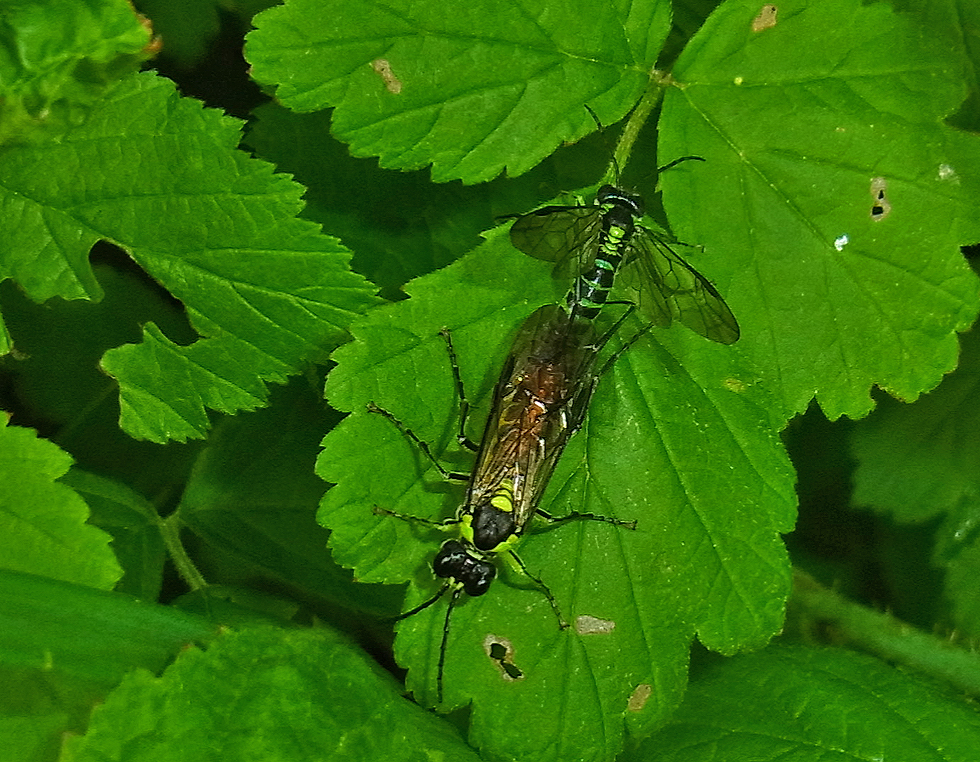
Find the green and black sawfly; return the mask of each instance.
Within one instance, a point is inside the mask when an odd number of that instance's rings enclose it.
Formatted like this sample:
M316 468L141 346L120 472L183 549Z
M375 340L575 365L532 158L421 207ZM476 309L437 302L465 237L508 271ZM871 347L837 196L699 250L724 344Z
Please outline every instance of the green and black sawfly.
M431 564L436 577L445 580L433 596L395 618L406 619L436 603L448 592L449 598L440 646L437 679L438 703L443 701L443 679L452 612L462 594L475 597L486 594L497 574L496 558L502 557L534 584L549 602L562 629L569 627L549 587L526 567L515 549L536 515L552 526L575 520L594 520L634 529L637 523L583 512L554 517L539 507L550 477L571 436L581 427L599 378L632 341L612 355L598 372L594 367L599 353L632 309L599 337L591 319L564 305L553 304L540 307L521 325L494 389L491 408L480 443L476 445L464 435L469 404L462 389L458 362L448 330L443 332L460 401L459 443L477 453L474 469L468 476L446 470L431 453L429 447L391 413L372 405L368 409L389 419L416 444L446 479L467 481L466 496L454 515L440 522L379 508L375 511L456 534L441 544Z
M740 332L737 320L715 287L675 251L679 243L643 225L644 206L641 196L608 184L599 188L593 205L547 206L517 217L510 231L511 244L527 255L556 263L557 275L576 277L568 302L571 308L587 317L595 316L607 299L615 278L637 293L634 300L653 325L666 327L676 320L707 339L729 345L738 340Z

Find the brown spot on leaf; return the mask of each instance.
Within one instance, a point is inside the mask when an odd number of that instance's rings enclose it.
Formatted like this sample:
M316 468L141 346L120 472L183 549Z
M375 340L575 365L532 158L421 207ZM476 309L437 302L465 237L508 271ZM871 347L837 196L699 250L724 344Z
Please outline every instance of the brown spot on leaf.
M751 27L753 32L759 32L775 26L777 22L777 17L778 9L776 5L768 4L762 7L757 16L753 19Z
M393 72L390 62L386 59L377 59L371 62L372 67L381 77L385 84L387 90L393 94L400 94L402 90L402 83Z

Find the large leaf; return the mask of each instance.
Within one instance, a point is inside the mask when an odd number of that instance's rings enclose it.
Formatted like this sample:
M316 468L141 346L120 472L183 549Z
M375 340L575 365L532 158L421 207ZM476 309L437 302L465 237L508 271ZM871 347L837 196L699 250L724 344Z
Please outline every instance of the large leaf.
M565 618L576 625L562 632L545 598L527 580L505 568L487 596L465 600L454 610L446 660L444 709L473 702L472 742L481 748L525 759L608 759L621 749L628 698L654 685L654 696L630 719L639 729L662 721L678 703L685 684L688 647L695 634L708 646L726 653L764 643L781 625L789 568L777 535L792 528L794 502L791 471L778 441L769 429L764 392L750 384L737 355L678 326L640 338L601 380L584 427L570 442L541 505L555 516L577 511L637 520L637 531L587 521L530 533L519 549L523 561L549 585ZM429 566L443 533L374 513L375 506L436 520L453 514L463 491L441 483L432 466L390 422L366 411L370 401L392 412L458 469L469 466L452 445L457 405L441 327L450 327L470 399L479 402L469 434L477 437L491 387L519 323L540 304L559 299L546 265L515 253L499 233L477 251L443 271L409 284L410 300L372 312L353 329L358 340L335 353L338 366L327 381L332 405L354 413L326 437L317 472L336 485L323 499L319 520L332 530L331 549L362 581L413 582L405 609L431 596L439 587ZM446 604L439 604L400 623L395 655L409 670L408 685L423 704L436 702L436 675ZM488 647L493 641L511 646L506 657L525 677L510 681ZM632 319L621 330L625 337L638 329Z
M669 3L659 1L621 5L580 0L547 3L527 2L504 5L487 0L449 5L439 0L394 2L382 5L361 0L339 4L320 0L299 0L267 11L255 19L256 31L250 35L246 52L258 81L277 86L277 99L289 108L305 112L334 107L334 131L358 156L377 155L386 168L415 169L431 163L436 181L459 178L469 183L489 180L505 169L513 176L527 171L560 145L594 130L594 123L583 106L589 104L605 124L619 120L642 93L669 25Z
M36 302L53 297L99 299L102 292L86 259L92 245L102 238L118 244L185 305L192 325L203 338L187 346L177 344L150 323L140 343L108 351L102 366L120 381L123 426L134 436L157 441L203 436L208 427L207 408L227 412L254 408L266 402L268 381L281 382L309 359L322 358L345 337L350 318L373 302L370 284L348 270L349 252L310 223L294 217L301 207L300 186L236 149L239 123L178 95L170 82L142 74L123 81L94 109L86 122L53 142L6 148L0 161L0 204L4 204L5 243L0 249L0 276L15 278ZM90 181L79 182L83 166Z
M977 140L942 124L966 95L957 44L923 31L918 17L895 13L888 4L840 0L780 3L768 23L759 22L760 3L739 0L722 4L684 50L672 74L682 85L666 92L658 148L664 156L696 154L706 159L663 174L664 202L678 236L706 247L711 274L741 321L744 348L789 416L804 409L814 394L829 417L858 416L871 409L870 387L876 384L906 401L935 386L957 361L956 331L962 331L977 317L979 284L959 253L960 246L980 239L975 210L979 189L974 168L980 159Z
M205 651L189 648L160 678L143 671L132 672L95 712L86 736L71 740L71 759L76 762L163 759L201 760L213 756L217 748L226 760L364 759L413 760L425 756L432 759L477 760L453 730L395 693L391 680L351 645L330 631L281 631L271 628L227 634Z
M691 762L695 760L752 760L773 759L798 761L823 760L881 760L969 762L975 758L980 736L980 718L959 698L869 657L830 649L769 648L765 652L713 664L695 679L681 708L669 726L646 741L637 759L659 762Z

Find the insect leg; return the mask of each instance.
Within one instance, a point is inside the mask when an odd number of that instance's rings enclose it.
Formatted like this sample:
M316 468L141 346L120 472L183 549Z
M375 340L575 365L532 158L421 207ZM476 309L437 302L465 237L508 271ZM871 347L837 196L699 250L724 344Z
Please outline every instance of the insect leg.
M604 332L590 348L597 355L625 321L636 309L636 305L631 302L619 301L608 301L606 305L620 304L629 306L623 315L619 317L609 329Z
M644 335L654 328L654 324L649 324L639 330L607 359L596 375L596 379L601 378L624 353L638 340Z
M448 604L440 649L437 677L437 695L439 705L443 700L443 678L446 652L452 611L463 590L463 586L450 580L443 584L433 596L417 606L392 618L392 621L400 621L415 615L429 607L438 601L451 586L453 591Z
M658 175L663 172L672 168L686 161L693 160L704 162L706 160L702 157L694 155L686 155L678 158L656 169Z
M444 327L440 332L446 342L456 390L460 401L459 422L459 428L457 434L457 440L460 445L473 452L478 451L478 445L468 438L465 432L465 428L470 408L461 378L458 360L452 341L450 331Z
M390 412L370 402L366 408L369 412L381 415L391 422L403 435L415 444L418 448L435 467L443 478L450 481L465 482L469 481L469 475L464 473L447 471L433 455L427 443L419 438L415 433Z
M443 699L443 679L446 653L452 612L463 590L463 585L458 585L453 591L452 595L449 602L444 623L437 674L437 695L438 703L442 705Z
M651 323L642 328L637 332L608 358L598 372L593 375L596 383L631 346L644 335L656 326ZM628 309L617 319L613 325L600 336L590 349L596 355L600 352L629 316L636 311L636 305L630 302L611 302L607 304L621 304L628 305ZM592 394L588 394L585 399L590 399Z
M455 517L450 518L440 521L434 521L430 519L393 511L376 505L373 510L375 514L382 514L394 517L404 521L413 522L445 531L459 524L460 520Z
M533 582L539 589L546 598L558 619L560 629L566 629L570 626L563 617L555 599L549 587L538 577L530 573L526 566L514 550L509 550L507 557L517 570Z
M452 583L448 581L439 588L436 594L421 604L392 618L391 621L400 621L410 617L422 611L432 605L441 598Z
M618 184L621 172L619 163L606 135L604 126L593 109L587 104L583 104L595 123L605 146L610 155L612 174L613 180Z
M637 520L625 520L588 513L572 513L565 516L557 517L540 509L536 509L536 514L544 519L552 526L570 521L583 520L589 520L603 522L635 530L637 525Z

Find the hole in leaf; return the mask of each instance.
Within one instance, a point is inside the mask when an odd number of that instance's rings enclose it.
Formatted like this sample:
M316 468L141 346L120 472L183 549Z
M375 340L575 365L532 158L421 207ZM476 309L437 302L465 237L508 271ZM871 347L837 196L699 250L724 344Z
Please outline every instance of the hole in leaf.
M501 673L501 677L506 681L516 681L524 678L524 674L513 662L514 650L512 644L508 639L499 637L491 634L486 636L483 645L487 655L497 666Z
M892 207L886 197L887 181L882 177L876 177L871 180L870 192L874 200L870 213L873 220L878 221L889 215Z

